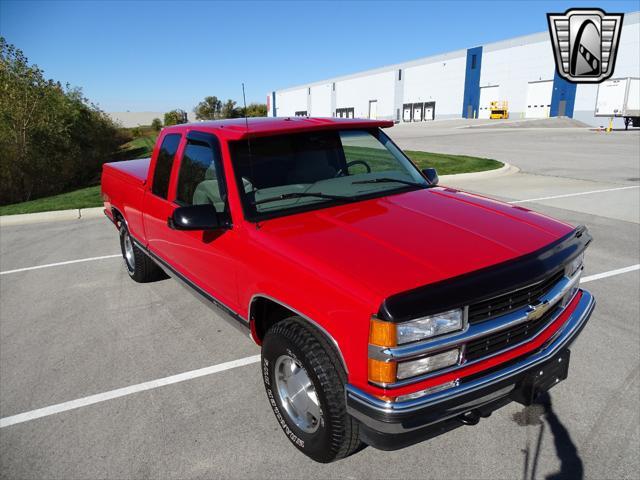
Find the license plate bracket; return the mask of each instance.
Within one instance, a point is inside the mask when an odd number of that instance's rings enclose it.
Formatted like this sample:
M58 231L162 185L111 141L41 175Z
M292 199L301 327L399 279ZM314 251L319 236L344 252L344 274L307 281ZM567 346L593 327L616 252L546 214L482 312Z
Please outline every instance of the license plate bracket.
M549 361L538 367L521 380L513 395L514 400L524 405L530 405L536 401L540 395L567 378L570 358L570 349L565 349Z

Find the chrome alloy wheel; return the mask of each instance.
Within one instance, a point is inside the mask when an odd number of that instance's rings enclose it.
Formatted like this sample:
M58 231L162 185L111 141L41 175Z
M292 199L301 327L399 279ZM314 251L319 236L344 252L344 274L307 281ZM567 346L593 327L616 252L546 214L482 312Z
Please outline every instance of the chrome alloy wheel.
M133 246L130 235L125 232L123 241L124 247L124 256L127 267L132 273L135 269L135 262Z
M320 427L321 412L318 398L315 388L306 371L302 366L299 361L287 355L282 355L276 360L275 369L275 377L276 389L281 404L292 421L303 431L309 433L313 433Z

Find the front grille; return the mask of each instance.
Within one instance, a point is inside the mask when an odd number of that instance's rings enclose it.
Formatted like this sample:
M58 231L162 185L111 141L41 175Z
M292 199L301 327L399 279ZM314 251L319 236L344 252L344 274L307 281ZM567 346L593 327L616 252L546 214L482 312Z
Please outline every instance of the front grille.
M551 290L554 285L561 279L564 274L563 269L542 281L524 288L512 291L506 294L495 297L491 299L473 304L469 306L468 319L470 324L481 322L510 312L531 304Z
M560 307L556 307L551 309L538 319L522 323L515 326L481 338L468 342L466 347L465 356L466 361L472 361L484 357L489 356L502 350L507 349L531 338L543 329Z

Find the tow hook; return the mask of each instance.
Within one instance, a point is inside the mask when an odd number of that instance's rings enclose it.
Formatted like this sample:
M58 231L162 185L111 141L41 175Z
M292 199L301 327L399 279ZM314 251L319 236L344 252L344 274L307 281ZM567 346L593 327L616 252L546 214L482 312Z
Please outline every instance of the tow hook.
M478 411L475 410L471 410L459 416L458 418L460 422L466 425L476 425L479 423L481 415L480 415Z

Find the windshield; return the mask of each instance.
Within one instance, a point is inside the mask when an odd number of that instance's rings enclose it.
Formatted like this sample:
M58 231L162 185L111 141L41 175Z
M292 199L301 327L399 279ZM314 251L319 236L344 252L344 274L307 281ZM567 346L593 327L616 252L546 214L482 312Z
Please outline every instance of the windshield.
M326 130L252 139L248 147L247 141L232 142L231 155L241 194L245 215L250 219L269 217L351 201L429 186L418 170L390 140L381 130Z

